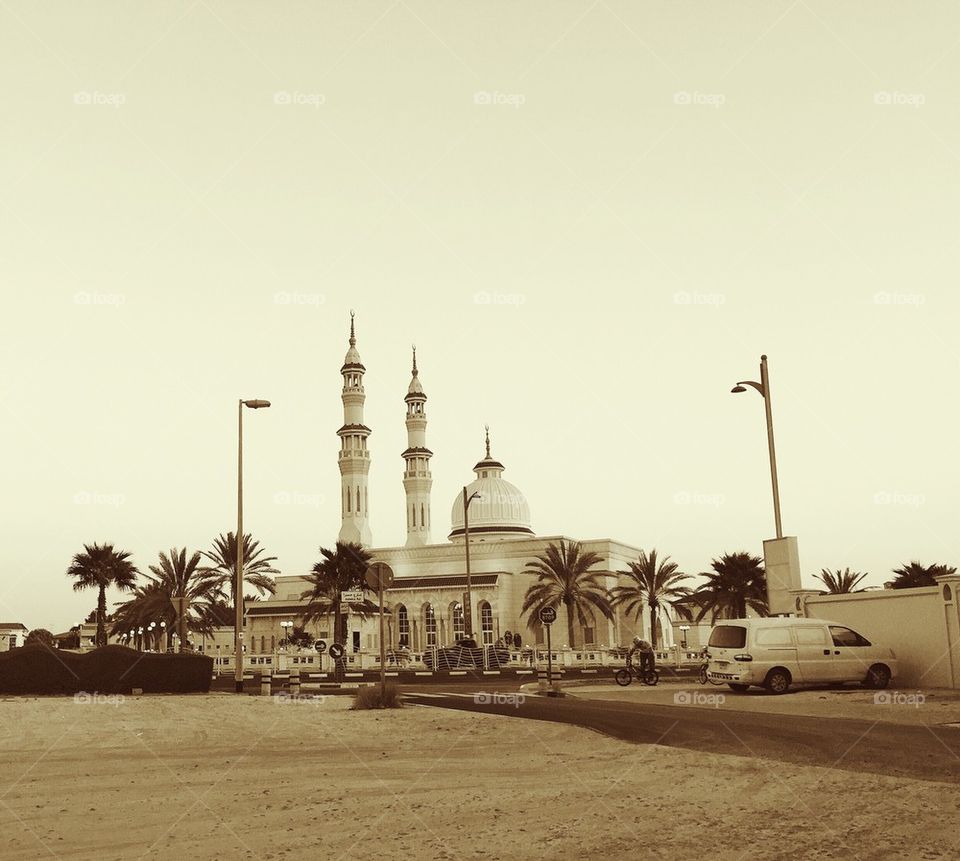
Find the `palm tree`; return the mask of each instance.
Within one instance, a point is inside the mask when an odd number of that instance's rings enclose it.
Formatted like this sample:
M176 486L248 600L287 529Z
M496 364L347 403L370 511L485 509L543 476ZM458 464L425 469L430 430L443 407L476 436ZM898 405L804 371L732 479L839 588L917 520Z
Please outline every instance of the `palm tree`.
M179 550L172 548L168 554L159 552L159 565L148 566L153 576L146 575L162 594L166 596L172 608L174 598L185 599L182 616L176 620L179 627L179 650L184 651L187 629L209 633L208 611L201 610L223 598L223 578L219 573L201 566L202 553L196 552L187 560L185 547Z
M97 646L106 645L106 589L111 586L120 590L125 591L133 588L138 570L130 560L128 552L115 550L112 544L84 545L84 552L75 555L66 573L68 577L74 578L73 590L78 591L95 587L98 591L98 600L96 613L97 627L96 640Z
M273 576L281 573L270 564L276 561L276 557L267 557L260 555L265 552L257 540L253 540L250 533L243 533L243 579L245 583L255 588L261 596L266 593L273 595L276 589L276 584ZM221 533L214 542L212 551L204 551L202 555L214 564L205 570L218 573L223 586L229 586L230 601L235 605L237 544L235 532L228 532L226 536Z
M588 570L603 559L595 553L582 551L581 543L561 541L557 544L551 542L540 556L526 564L525 572L537 575L537 582L528 587L521 610L521 615L537 611L544 607L556 607L559 603L565 607L567 615L569 646L575 647L575 617L582 627L594 620L594 610L611 621L615 618L609 594L601 581L602 573Z
M364 578L372 556L358 543L337 541L334 550L320 547L322 559L314 565L306 578L312 587L302 592L301 598L309 601L302 614L304 623L332 614L334 618L334 642L344 645L346 638L345 617L342 612L340 592L368 588ZM363 613L367 608L360 605L353 605Z
M690 588L678 585L681 581L689 579L668 556L658 561L657 552L654 548L649 555L641 549L637 562L628 562L628 569L616 572L628 578L628 584L614 588L612 592L613 604L623 606L626 615L639 621L645 605L649 607L651 638L656 648L657 644L658 619L661 606L666 605L676 608L677 602L690 596Z
M820 574L814 575L815 579L819 579L827 587L826 594L847 594L857 592L861 592L865 590L855 588L867 575L867 573L851 572L849 568L845 568L842 572L839 568L834 571L823 569Z
M926 566L917 561L912 561L894 570L894 579L890 584L890 588L899 589L937 585L935 577L948 575L956 573L957 569L948 565L938 564Z
M713 570L702 574L707 580L692 593L690 603L699 608L695 620L700 622L709 612L712 622L719 618L744 618L748 608L762 615L768 612L765 571L761 559L746 552L742 551L723 555L718 559L712 560L711 566Z

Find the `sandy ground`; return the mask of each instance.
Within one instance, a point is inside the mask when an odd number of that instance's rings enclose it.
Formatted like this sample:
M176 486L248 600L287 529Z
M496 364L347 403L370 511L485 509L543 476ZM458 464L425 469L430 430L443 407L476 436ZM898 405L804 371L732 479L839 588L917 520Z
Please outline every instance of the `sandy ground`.
M718 859L954 859L960 857L960 790L956 786L817 768L774 765L747 757L711 756L654 746L628 745L576 727L422 707L386 712L348 712L346 697L298 703L227 695L159 696L84 703L52 698L0 700L0 760L2 764L0 858L129 859L149 856L192 859L373 858L473 859L701 858Z
M840 689L798 689L781 696L772 696L761 690L752 688L744 693L733 692L725 686L701 685L695 682L667 680L654 687L634 683L625 688L612 684L564 685L564 690L580 698L671 705L697 704L704 697L720 697L718 708L769 714L823 716L911 724L938 725L948 723L960 723L960 691L949 689L916 690L891 688L884 691L873 691L851 686Z

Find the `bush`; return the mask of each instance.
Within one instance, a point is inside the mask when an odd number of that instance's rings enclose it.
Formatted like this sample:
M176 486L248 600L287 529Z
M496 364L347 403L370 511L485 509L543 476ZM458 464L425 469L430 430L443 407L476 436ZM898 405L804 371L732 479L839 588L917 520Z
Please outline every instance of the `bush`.
M55 647L55 640L52 633L46 629L33 629L27 635L25 641L25 645L43 645L51 647Z
M210 657L194 654L153 654L113 645L80 654L53 649L40 645L33 645L0 653L0 693L25 694L72 694L82 692L129 694L136 687L147 693L174 693L207 692L211 684L213 661Z
M403 704L401 691L395 684L387 683L382 697L380 684L367 685L359 688L351 710L389 709L401 708Z

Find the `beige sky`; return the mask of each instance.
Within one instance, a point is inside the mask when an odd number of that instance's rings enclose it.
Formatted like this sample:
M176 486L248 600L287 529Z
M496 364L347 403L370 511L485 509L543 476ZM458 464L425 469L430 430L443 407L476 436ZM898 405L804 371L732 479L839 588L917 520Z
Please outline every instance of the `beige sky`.
M338 532L340 376L351 306L357 310L358 345L366 367L373 542L403 543L403 414L411 343L416 341L428 405L436 541L445 539L452 501L481 453L485 421L508 478L527 493L537 533L614 538L669 554L690 574L724 551L760 551L773 526L761 399L728 394L734 380L757 377L760 353L770 356L785 532L798 535L805 577L825 566L867 570L876 584L908 558L958 563L956 437L958 188L960 184L960 15L954 3L514 3L32 2L1 3L0 280L3 292L3 550L0 618L61 629L88 613L95 596L72 594L63 571L83 542L112 540L144 567L171 545L200 549L235 524L235 404L238 397L270 398L274 407L247 417L246 524L291 573L303 573Z

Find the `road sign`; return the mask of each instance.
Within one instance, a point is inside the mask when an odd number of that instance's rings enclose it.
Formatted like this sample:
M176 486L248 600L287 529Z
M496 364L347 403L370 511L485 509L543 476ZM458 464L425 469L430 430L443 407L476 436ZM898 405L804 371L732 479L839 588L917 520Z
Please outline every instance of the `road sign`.
M341 602L352 603L359 603L364 600L363 591L359 589L357 590L352 590L344 591L340 593Z
M548 607L542 607L538 612L538 617L541 623L546 625L550 625L556 621L557 615L556 608L547 606Z
M318 654L322 654L326 651L327 647L326 643L323 639L315 641L315 649Z
M338 659L343 657L345 651L343 645L336 643L332 643L329 648L329 655L334 659Z
M394 574L390 566L382 562L372 562L368 568L365 577L367 585L374 590L387 589L392 583L394 578Z

